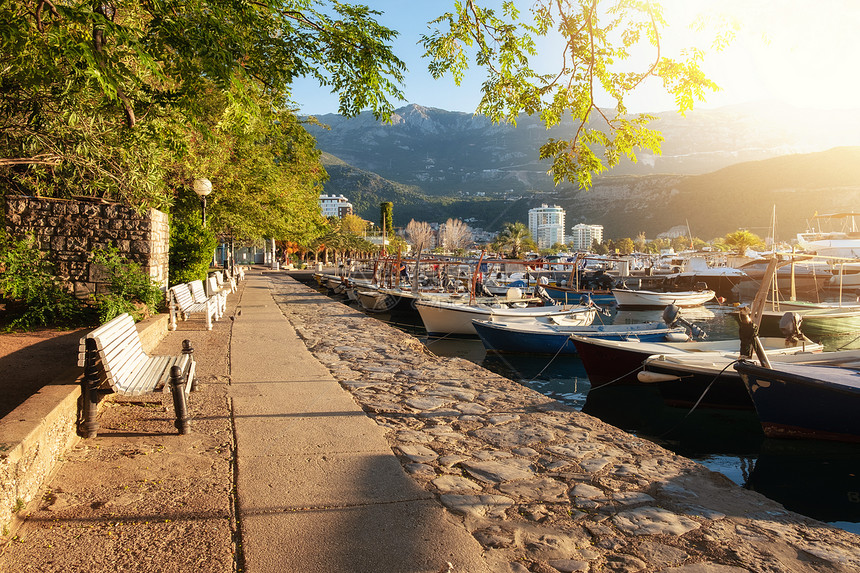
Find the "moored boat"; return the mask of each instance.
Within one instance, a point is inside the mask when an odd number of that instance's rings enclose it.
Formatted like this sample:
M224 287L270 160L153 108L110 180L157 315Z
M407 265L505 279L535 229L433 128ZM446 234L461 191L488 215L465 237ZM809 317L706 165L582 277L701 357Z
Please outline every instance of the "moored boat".
M731 366L736 362L736 356L705 353L701 355L691 354L665 354L651 356L644 361L642 370L637 376L641 382L655 383L667 406L690 407L696 406L726 409L753 409L753 404L739 376ZM860 365L860 351L822 352L821 344L807 343L796 348L796 353L782 354L771 353L769 360L773 363L792 363L838 365Z
M818 439L860 443L860 373L857 369L803 364L790 364L772 363L770 368L747 362L741 362L733 366L739 374L751 397L764 432L769 437Z
M800 316L801 328L805 336L812 340L823 344L829 349L853 349L860 348L860 309L834 307L830 308L791 309ZM759 332L765 336L776 335L779 331L779 323L784 315L784 311L776 311L764 310L762 316Z
M694 353L698 355L709 353L728 356L734 359L739 358L740 343L739 339L708 341L671 342L645 342L604 340L572 335L571 337L588 375L593 388L610 383L629 385L641 385L637 375L646 359L652 355ZM768 355L779 354L792 354L810 347L786 347L785 339L781 337L766 337L760 339Z
M530 321L540 317L564 317L569 323L590 324L598 312L592 305L526 307L517 308L499 302L492 304L457 304L441 301L418 300L415 304L429 336L442 336L451 334L477 336L472 320Z
M487 350L505 353L557 354L570 355L576 354L576 349L570 338L571 333L581 336L617 340L665 341L675 337L687 339L686 327L668 327L664 322L653 322L623 325L566 325L564 320L547 320L539 319L533 322L511 323L478 320L474 320L473 325L479 337Z
M661 308L672 304L681 308L700 306L713 299L715 295L714 291L708 289L700 291L696 290L690 291L666 292L620 289L611 289L619 308Z

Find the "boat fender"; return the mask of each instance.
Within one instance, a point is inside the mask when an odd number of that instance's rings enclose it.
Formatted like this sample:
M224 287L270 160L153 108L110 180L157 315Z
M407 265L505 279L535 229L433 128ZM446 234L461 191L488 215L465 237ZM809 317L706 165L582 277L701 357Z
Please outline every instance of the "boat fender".
M686 342L690 340L690 338L686 332L670 332L665 335L665 342Z
M678 376L670 374L659 373L647 371L641 371L637 374L637 378L640 382L648 384L655 383L672 381L681 379Z
M522 290L517 287L511 287L506 292L506 300L516 300L522 298Z

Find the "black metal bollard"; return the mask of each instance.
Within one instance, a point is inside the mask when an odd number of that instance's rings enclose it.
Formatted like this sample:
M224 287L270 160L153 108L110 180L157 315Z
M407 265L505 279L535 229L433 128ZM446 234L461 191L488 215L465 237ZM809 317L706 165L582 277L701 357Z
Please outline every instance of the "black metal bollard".
M95 438L99 429L98 406L102 395L99 389L101 381L96 363L97 350L93 339L87 338L86 343L86 355L84 376L81 383L82 399L82 410L81 433L84 438Z
M194 350L191 343L190 339L185 339L182 343L182 355L190 355L193 362L193 354ZM198 391L198 379L195 372L192 379L191 384L191 391Z
M170 384L174 405L176 419L174 424L180 434L184 435L188 433L189 427L187 408L182 369L178 366L173 366L170 371Z

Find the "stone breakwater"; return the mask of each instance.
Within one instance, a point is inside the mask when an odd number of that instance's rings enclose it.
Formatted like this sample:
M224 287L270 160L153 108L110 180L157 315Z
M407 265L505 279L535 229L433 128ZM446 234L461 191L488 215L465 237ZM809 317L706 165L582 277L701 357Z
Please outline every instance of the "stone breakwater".
M740 488L722 475L548 398L463 359L434 356L420 341L290 279L273 277L275 299L314 355L353 396L367 414L387 430L388 439L407 472L452 512L485 548L488 561L508 563L511 573L538 573L616 571L716 572L846 572L860 570L860 537L788 511L759 494Z

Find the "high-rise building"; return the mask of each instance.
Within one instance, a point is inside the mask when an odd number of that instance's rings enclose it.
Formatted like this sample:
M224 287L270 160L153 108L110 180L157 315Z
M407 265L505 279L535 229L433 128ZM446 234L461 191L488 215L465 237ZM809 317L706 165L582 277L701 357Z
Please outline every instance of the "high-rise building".
M348 214L353 214L353 206L344 195L320 195L319 202L323 216L328 217L332 216L341 218Z
M603 238L603 225L589 225L580 223L572 227L572 234L569 242L574 251L590 251L595 241L602 244Z
M548 248L557 243L564 244L565 210L558 206L549 206L543 203L541 207L530 209L528 213L529 219L528 225L530 233L540 249Z

